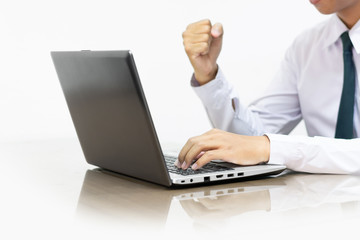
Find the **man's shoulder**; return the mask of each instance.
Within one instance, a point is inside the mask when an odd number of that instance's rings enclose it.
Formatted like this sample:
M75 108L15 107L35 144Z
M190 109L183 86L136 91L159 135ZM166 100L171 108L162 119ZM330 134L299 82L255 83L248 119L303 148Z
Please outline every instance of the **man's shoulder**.
M296 37L291 46L288 53L294 57L298 63L298 64L306 62L313 53L321 50L326 42L329 34L329 30L331 30L331 25L332 17L318 24L311 28L305 30Z
M294 45L298 47L304 47L306 48L312 46L316 47L320 44L322 44L322 42L326 37L326 36L331 19L331 18L324 21L323 21L312 27L307 29L302 32L295 38Z

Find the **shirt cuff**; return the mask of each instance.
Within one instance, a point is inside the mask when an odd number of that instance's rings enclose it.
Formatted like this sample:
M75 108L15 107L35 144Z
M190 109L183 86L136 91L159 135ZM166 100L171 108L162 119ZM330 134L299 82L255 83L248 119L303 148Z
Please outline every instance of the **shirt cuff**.
M218 100L231 99L237 96L233 89L232 85L228 82L227 82L225 77L220 67L219 68L216 76L214 79L203 85L200 85L195 78L194 73L191 79L191 85L196 94L197 94L205 106L213 106L215 107L222 104L223 102Z
M286 135L274 134L264 134L269 138L270 142L270 158L268 162L268 164L276 164L287 165L287 164L290 160L291 162L301 160L302 156L300 149L300 148L303 144L302 137L298 137L294 138L290 136Z
M217 80L218 81L225 78L224 77L224 76L219 66L218 69L218 70L216 75L214 79L210 80L208 83L204 84L201 86L195 77L195 76L194 72L191 79L191 86L194 87L198 87L203 88L203 87L211 85L211 83Z

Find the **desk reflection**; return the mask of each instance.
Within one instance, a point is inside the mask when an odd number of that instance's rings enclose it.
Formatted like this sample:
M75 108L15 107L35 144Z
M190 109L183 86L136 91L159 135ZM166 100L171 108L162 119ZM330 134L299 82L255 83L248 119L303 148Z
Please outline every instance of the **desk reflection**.
M268 218L273 213L299 214L299 210L308 217L316 214L316 210L326 206L327 210L336 208L346 215L359 215L360 185L360 177L343 175L324 175L302 174L289 172L281 176L249 181L182 189L168 189L154 184L107 172L100 169L94 169L86 172L77 207L77 216L83 219L96 221L101 220L109 221L114 224L118 223L132 225L140 224L154 228L163 228L169 219L176 219L179 214L178 211L169 211L174 203L181 207L182 214L193 220L195 224L216 221L227 220L233 217L239 218L243 215L249 216L253 212L260 213Z

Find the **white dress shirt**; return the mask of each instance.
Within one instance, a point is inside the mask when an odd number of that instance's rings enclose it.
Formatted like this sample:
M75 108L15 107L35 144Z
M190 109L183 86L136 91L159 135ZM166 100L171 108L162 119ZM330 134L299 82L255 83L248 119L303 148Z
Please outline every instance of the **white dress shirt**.
M278 164L284 164L291 170L318 173L333 173L360 174L360 138L348 140L334 139L337 119L343 83L343 53L340 35L349 28L334 14L329 20L299 35L288 50L277 74L263 96L255 101L247 107L242 105L234 88L226 79L220 68L215 79L202 86L198 86L196 80L192 78L192 85L195 91L202 101L213 126L220 129L244 135L261 135L266 134L270 140L270 158L269 163ZM353 44L353 58L356 69L356 81L354 121L354 137L360 137L360 108L359 85L358 81L360 69L360 20L348 33ZM302 120L304 120L309 137L301 136L287 136L295 126ZM232 106L232 100L235 104L235 111Z

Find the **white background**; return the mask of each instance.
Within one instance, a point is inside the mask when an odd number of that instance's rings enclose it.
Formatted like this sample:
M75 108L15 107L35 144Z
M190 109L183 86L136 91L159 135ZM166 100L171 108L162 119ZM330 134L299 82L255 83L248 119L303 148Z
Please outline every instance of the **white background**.
M0 207L3 239L13 239L20 235L22 239L35 239L29 236L35 236L39 239L59 239L79 237L93 239L104 238L104 225L80 228L71 217L75 212L84 173L87 166L76 140L76 134L50 56L50 50L109 50L132 49L149 105L161 140L184 143L188 137L203 133L211 128L200 102L188 84L192 70L183 49L181 34L189 23L208 17L214 22L222 22L225 30L223 50L218 61L226 76L236 87L244 104L248 104L259 95L275 74L286 49L300 32L327 18L316 11L307 0L129 0L63 0L59 1L43 0L5 0L0 3L0 143L6 141L0 147L0 157L3 171L0 175L1 202ZM341 218L329 224L333 218L309 227L317 218L303 221L304 225L295 224L309 216L300 211L292 212L298 221L288 221L285 225L277 224L283 229L280 234L274 231L263 237L284 239L290 236L296 239L313 237L316 229L317 236L349 239L345 234L354 234L356 221ZM125 235L120 227L110 239ZM280 222L289 219L290 213L284 213L285 218L278 217ZM127 230L144 235L141 228ZM306 133L301 125L296 132L301 135ZM276 225L276 221L265 226L266 230ZM183 238L182 234L170 232L178 238ZM266 235L267 231L259 231L254 234ZM316 216L323 216L314 210ZM185 229L179 225L179 232ZM17 145L11 142L24 142ZM295 222L292 228L286 227Z
M161 140L172 142L185 142L188 137L200 134L210 129L210 125L200 101L189 86L192 69L183 49L181 34L189 23L206 18L223 23L225 31L223 49L218 62L227 77L236 87L244 104L248 104L257 97L271 80L277 70L286 49L300 32L329 17L321 15L307 0L259 0L255 1L233 0L108 0L97 1L93 0L31 1L4 1L0 6L0 46L1 50L0 61L0 142L26 141L37 139L62 138L72 138L76 136L58 80L50 56L50 50L114 50L129 49L133 51L148 102ZM297 133L306 134L303 127L298 128Z

